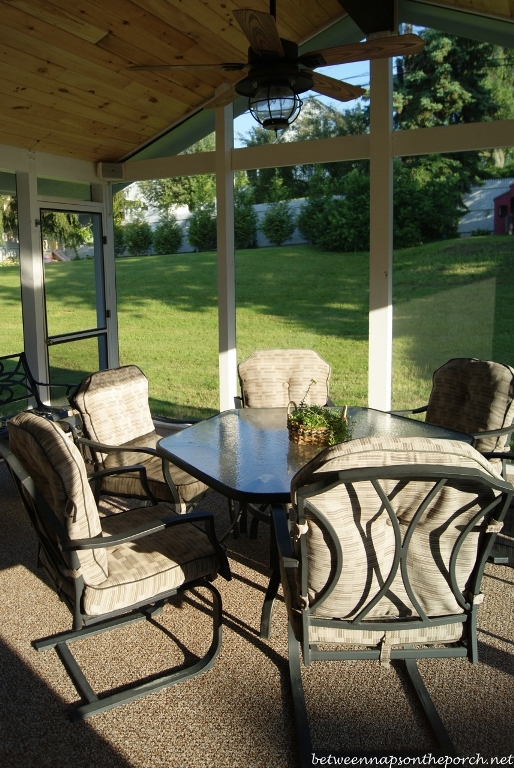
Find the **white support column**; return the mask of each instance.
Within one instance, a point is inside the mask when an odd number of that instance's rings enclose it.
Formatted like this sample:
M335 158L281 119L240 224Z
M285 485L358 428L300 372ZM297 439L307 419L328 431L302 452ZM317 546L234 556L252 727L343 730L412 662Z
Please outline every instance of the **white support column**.
M231 104L224 107L218 107L215 111L216 143L216 179L217 213L218 295L219 357L220 412L234 407L234 398L237 393L236 381L237 371L236 344L235 299L234 209L234 186L232 166L233 132L233 108Z
M44 306L44 285L43 262L41 248L41 230L38 222L40 214L38 202L37 187L36 157L34 152L29 152L28 169L16 173L19 227L21 288L23 319L24 346L31 372L38 381L48 381L48 375L45 339L46 335L45 330L46 320ZM41 397L45 400L48 393L41 391Z
M369 332L368 403L370 407L388 411L391 406L392 349L392 319L393 199L392 118L392 59L371 61L370 66L371 81L370 86L370 275Z

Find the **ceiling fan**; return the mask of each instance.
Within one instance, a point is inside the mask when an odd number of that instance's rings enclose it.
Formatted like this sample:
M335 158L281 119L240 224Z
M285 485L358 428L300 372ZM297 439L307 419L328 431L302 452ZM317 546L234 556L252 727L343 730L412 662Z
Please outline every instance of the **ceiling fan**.
M240 71L248 69L248 74L203 106L210 108L229 104L240 95L248 97L250 110L255 119L265 128L276 131L286 129L298 116L302 105L299 95L311 90L342 102L354 99L366 93L362 88L313 71L321 67L358 61L414 54L423 50L424 40L415 34L396 35L392 29L383 32L375 33L366 41L311 51L300 55L298 45L291 41L280 38L276 24L276 0L270 0L270 13L244 9L234 10L233 15L250 44L247 63L233 62L199 65L176 64L164 65L132 65L127 68L133 71L149 71L211 69L226 71ZM349 14L366 33L367 24L362 19L362 0L356 4L354 0L339 0ZM368 4L373 5L377 0L368 0ZM397 0L390 0L393 9Z

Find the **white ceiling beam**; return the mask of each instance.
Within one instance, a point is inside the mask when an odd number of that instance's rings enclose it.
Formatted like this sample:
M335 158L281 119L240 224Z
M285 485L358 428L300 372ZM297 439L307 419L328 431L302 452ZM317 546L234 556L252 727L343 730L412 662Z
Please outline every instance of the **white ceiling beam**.
M369 134L360 135L239 148L232 150L232 171L354 160L369 158ZM404 156L477 150L514 145L514 119L410 130L392 131L393 156ZM202 174L215 172L215 152L208 152L128 162L124 164L125 181L130 182L150 179Z
M88 183L98 182L96 171L96 163L79 159L66 157L8 145L0 144L0 169L13 172L26 172L35 169L37 175L73 181L82 181Z
M244 170L298 165L362 159L369 156L369 134L341 137L294 142L288 142L272 145L263 145L234 149L233 154L233 170Z
M171 177L216 173L216 155L214 151L179 155L175 156L132 161L127 162L123 164L125 182L132 182L150 179L173 178Z
M501 120L428 128L409 130L394 131L392 135L393 147L393 155L397 157L426 154L468 151L513 146L514 142L514 120Z
M358 135L232 149L232 171L355 160L369 158L369 134ZM410 130L392 131L393 156L397 157L424 154L479 150L513 145L514 120L501 120ZM0 144L0 168L7 170L27 170L30 157L35 157L38 175L92 183L98 181L95 163ZM139 180L214 173L216 168L215 152L203 152L124 163L125 180L130 182Z

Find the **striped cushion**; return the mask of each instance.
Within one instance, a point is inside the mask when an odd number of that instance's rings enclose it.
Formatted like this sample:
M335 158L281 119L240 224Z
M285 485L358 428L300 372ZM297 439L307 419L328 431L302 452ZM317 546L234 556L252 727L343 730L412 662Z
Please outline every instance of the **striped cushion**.
M465 623L458 622L444 625L405 630L393 629L384 631L338 629L310 626L309 631L309 643L316 643L355 644L369 646L379 646L386 636L391 645L401 645L414 643L423 645L456 642L464 638L466 633Z
M331 523L341 544L343 556L342 572L333 592L311 615L320 618L352 618L377 590L389 573L394 553L394 536L392 524L370 482L348 485L341 484L310 499L313 504ZM424 513L417 526L409 547L407 569L413 590L423 609L430 617L462 613L447 583L446 577L453 545L465 525L477 511L493 499L493 491L487 491L477 500L469 484L463 482L446 486ZM467 467L480 469L493 478L502 479L492 467L472 446L457 441L431 440L424 438L400 439L363 438L326 449L295 475L292 482L292 498L296 507L296 489L314 480L317 472L408 464ZM301 569L296 569L295 584L289 580L284 589L290 593L286 598L294 612L298 611L306 601L310 605L325 589L335 557L330 538L309 509L305 513L307 527L296 532L295 546L298 554L300 537L306 535L308 561L300 566L308 568L308 594L300 599ZM393 504L403 537L415 510L433 484L419 480L404 483L382 480L381 485ZM388 592L368 614L369 619L406 617L417 614L398 573ZM456 574L459 587L464 590L474 564L480 534L477 530L469 535L459 553ZM449 635L462 633L462 626L446 629ZM441 630L434 642L444 636L445 630ZM333 642L342 641L335 632Z
M272 349L270 350L258 350L238 366L243 401L244 407L286 407L292 399L298 404L304 397L307 404L325 405L328 398L328 389L330 374L330 367L315 351L306 349ZM311 383L312 378L316 383Z
M429 423L473 434L482 431L499 429L511 425L514 418L514 369L504 364L472 358L454 358L433 373L433 386L425 419ZM509 438L505 435L478 440L475 448L481 452L503 450Z
M182 584L201 577L215 575L219 566L219 560L205 534L194 525L187 523L134 541L108 548L109 576L100 583L86 587L83 598L83 608L88 615L100 615L132 605L178 587ZM152 520L171 516L169 508L161 506L136 509L102 518L103 535L112 535L136 528Z
M60 521L65 524L70 539L90 538L101 535L102 531L96 505L88 482L83 460L78 450L73 443L54 422L28 412L17 414L9 423L9 437L11 449L21 462ZM87 584L100 584L108 575L107 554L105 550L85 550L78 553L81 569L81 574Z
M89 439L109 445L118 446L155 448L158 438L155 432L148 401L148 379L136 365L129 365L120 368L103 370L90 375L83 380L73 398L73 404L79 412L82 419L85 433ZM142 463L146 467L151 492L161 501L174 501L163 475L161 459L148 454L113 452L109 454L96 453L103 469ZM102 482L102 492L131 497L146 496L140 482L138 472L125 475L107 477ZM170 463L169 468L183 506L208 490L208 486Z
M146 377L136 365L129 365L120 368L103 370L90 375L83 380L73 397L73 404L80 413L86 433L91 440L112 445L120 445L152 432L154 427L148 403L148 382Z

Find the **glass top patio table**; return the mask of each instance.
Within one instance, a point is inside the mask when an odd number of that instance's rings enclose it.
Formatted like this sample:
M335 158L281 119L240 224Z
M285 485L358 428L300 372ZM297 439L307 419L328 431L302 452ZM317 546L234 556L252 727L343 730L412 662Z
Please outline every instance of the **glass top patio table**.
M229 498L248 503L272 503L281 504L290 502L290 483L294 474L321 450L323 446L298 445L290 441L286 424L287 408L247 408L229 410L197 423L181 432L163 438L158 442L157 449L161 455ZM353 427L353 438L373 436L386 437L420 437L454 439L473 444L474 440L471 435L435 426L416 420L368 408L352 406L348 408L348 417Z

